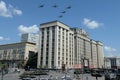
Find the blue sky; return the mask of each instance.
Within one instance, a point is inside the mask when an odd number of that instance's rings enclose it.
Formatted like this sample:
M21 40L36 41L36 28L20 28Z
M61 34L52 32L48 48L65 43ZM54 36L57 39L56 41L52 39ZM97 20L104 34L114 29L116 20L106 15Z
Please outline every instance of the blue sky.
M103 42L105 56L120 56L120 42L119 44L120 39L119 34L120 36L120 7L120 0L0 0L0 44L6 44L11 43L20 42L20 34L23 33L38 33L39 31L39 25L42 23L51 21L56 20L58 20L66 24L71 27L77 27L85 29L90 36L91 39L95 39L94 40ZM66 8L69 6L71 6L70 10ZM57 5L57 8L53 7L53 5ZM39 8L40 5L44 5L43 7ZM64 11L67 11L64 13L60 13ZM60 18L61 14L63 17Z

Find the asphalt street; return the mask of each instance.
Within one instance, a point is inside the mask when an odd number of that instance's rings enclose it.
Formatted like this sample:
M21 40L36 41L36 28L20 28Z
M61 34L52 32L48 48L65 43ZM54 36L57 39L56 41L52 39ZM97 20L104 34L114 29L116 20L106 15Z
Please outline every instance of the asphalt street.
M48 75L44 75L36 76L37 79L44 78L51 78L55 80L55 79L58 80L63 80L61 78L65 76L65 75L71 77L72 79L73 80L77 80L73 78L78 77L82 78L80 80L105 80L103 75L103 77L100 77L97 79L94 77L93 77L89 74L85 74L81 75L83 74L75 75L73 73L69 72L66 74L61 72L55 71L49 71L49 74ZM19 75L23 73L25 71L23 70L22 69L20 73L10 73L3 76L3 80L20 80L19 77ZM1 75L0 78L1 80Z

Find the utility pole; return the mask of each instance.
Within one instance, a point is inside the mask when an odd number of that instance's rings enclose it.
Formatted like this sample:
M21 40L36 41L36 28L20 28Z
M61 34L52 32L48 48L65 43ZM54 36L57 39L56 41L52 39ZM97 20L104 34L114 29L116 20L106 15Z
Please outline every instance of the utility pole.
M84 66L84 54L81 54L81 62L82 66L81 64L82 70L82 80L83 80L83 76Z
M83 64L83 57L82 59L82 80L83 80L83 76L84 70L84 64L83 66L84 62Z
M96 75L96 80L98 80L98 77Z

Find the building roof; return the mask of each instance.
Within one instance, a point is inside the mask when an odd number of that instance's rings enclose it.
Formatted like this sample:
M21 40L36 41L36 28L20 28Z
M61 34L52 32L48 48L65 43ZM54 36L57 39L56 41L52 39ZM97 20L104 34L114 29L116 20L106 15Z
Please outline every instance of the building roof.
M69 30L70 28L70 27L62 22L61 22L57 20L53 21L52 21L40 24L40 28L48 27L53 26L57 26L57 25L61 27L65 28Z
M37 45L35 43L29 42L20 42L16 43L13 43L0 45L1 46L11 45L22 44L28 44Z

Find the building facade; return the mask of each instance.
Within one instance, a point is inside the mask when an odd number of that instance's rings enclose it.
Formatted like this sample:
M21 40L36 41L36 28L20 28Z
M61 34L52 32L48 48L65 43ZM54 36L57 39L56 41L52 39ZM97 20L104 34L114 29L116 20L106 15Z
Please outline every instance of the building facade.
M21 42L29 42L38 44L38 39L39 39L37 34L29 33L24 33L26 34L21 34Z
M108 66L107 68L108 64L110 64L110 66L109 68L116 69L120 69L120 58L116 57L105 57L104 59L105 63L104 61L105 65L105 69L106 67L108 70Z
M81 66L83 65L84 67L97 68L102 68L104 65L104 61L103 48L103 44L101 42L90 39L89 35L87 33L84 29L75 28L71 28L72 31L74 31L74 38L75 44L74 42L75 48L75 54L74 52L75 56L75 65L81 65ZM83 59L83 64L82 62Z
M45 23L41 24L40 31L40 42L39 40L40 44L39 42L40 45L38 57L38 67L41 66L43 67L46 66L49 68L61 68L64 63L67 67L72 67L72 66L74 63L74 37L73 33L74 35L73 31L70 31L69 27L68 27L65 25L59 22L54 21L56 22L47 23L43 24Z
M40 25L40 32L39 37L40 35L39 44L38 59L38 63L37 67L43 67L45 66L49 68L54 68L61 69L61 68L63 64L67 67L65 68L75 68L77 66L79 68L84 65L86 67L98 68L102 68L104 64L103 45L101 42L90 39L88 34L87 34L85 30L77 28L71 28L63 23L58 21L51 21L53 22L44 23Z
M24 33L26 34L21 34L21 42L29 42L37 44L36 45L36 52L38 52L38 45L39 35L38 34L28 33Z
M105 57L104 60L104 68L107 69L111 69L111 63L110 59Z
M26 62L29 58L29 53L30 51L34 52L35 50L35 43L25 42L19 42L21 43L16 43L10 44L0 45L0 60L1 62L6 64L10 67L17 67L18 63L21 61L23 61L25 65Z

